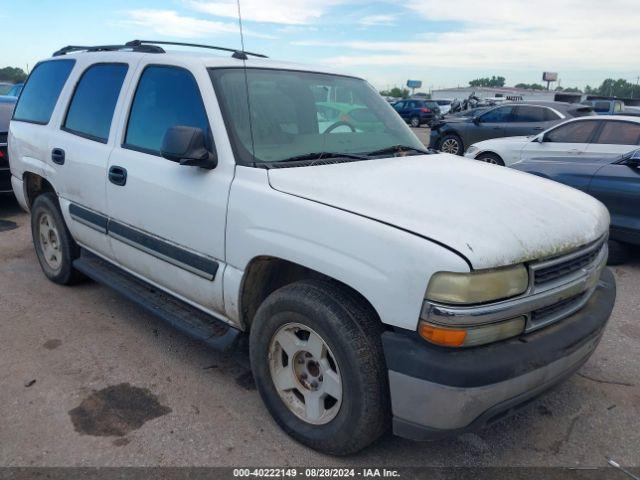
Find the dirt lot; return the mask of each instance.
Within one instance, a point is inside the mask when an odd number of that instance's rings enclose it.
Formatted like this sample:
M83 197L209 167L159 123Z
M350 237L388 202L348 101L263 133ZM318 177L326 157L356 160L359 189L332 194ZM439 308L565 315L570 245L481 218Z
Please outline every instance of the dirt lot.
M528 465L603 466L607 455L626 465L640 465L640 367L640 261L614 269L618 284L618 301L607 333L592 359L574 377L518 415L483 431L433 443L415 443L388 436L358 455L347 458L326 458L296 443L280 431L268 415L255 390L245 358L225 356L210 350L169 328L106 288L90 282L71 288L54 285L41 274L31 243L28 216L20 211L12 198L0 198L0 218L17 223L17 228L0 232L0 401L0 466L33 465L39 466L192 465L317 466L321 465L456 466L523 466Z

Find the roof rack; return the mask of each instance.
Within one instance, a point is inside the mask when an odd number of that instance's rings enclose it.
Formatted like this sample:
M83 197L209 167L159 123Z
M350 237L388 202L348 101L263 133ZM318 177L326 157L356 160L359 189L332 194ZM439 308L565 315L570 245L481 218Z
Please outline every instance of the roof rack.
M183 46L192 47L211 49L223 51L232 52L232 57L234 58L246 60L248 55L261 58L267 58L267 55L256 53L224 47L190 43L178 42L143 40L134 40L126 43L127 46L138 47L161 45Z
M139 45L129 44L133 42L129 42L124 45L111 45L89 46L81 46L69 45L58 50L53 53L53 57L65 55L69 53L81 51L91 52L110 51L131 50L131 51L147 53L165 53L165 50L160 47L153 45Z
M267 58L267 56L262 54L249 52L230 48L198 44L178 42L143 40L133 40L121 45L82 46L70 45L62 48L53 53L53 57L65 55L68 53L82 51L90 52L111 51L117 51L126 50L145 53L166 53L164 49L157 45L167 45L193 47L211 49L223 51L232 52L232 57L237 59L246 60L248 55L263 58Z

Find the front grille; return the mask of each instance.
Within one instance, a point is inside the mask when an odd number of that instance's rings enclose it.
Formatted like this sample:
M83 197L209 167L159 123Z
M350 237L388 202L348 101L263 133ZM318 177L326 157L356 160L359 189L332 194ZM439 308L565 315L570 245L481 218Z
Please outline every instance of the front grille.
M552 318L556 315L570 309L574 306L578 305L584 298L586 292L574 296L551 305L535 310L531 314L531 323L537 325L546 321Z
M535 270L534 285L537 286L553 281L578 271L594 262L596 258L600 253L602 247L589 250L583 254L564 261L560 261L550 266Z

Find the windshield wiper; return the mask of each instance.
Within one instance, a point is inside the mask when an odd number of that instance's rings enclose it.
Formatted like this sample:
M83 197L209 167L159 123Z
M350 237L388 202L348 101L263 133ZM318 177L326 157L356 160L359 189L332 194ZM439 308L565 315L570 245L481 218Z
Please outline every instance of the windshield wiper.
M387 147L369 152L363 153L369 157L374 156L389 154L399 154L407 152L417 152L420 154L432 154L437 152L430 149L421 149L409 146L401 145L396 145Z
M334 152L314 152L294 156L279 160L267 162L255 162L254 166L266 168L272 168L298 166L311 166L329 160L349 159L354 160L369 160L368 156L357 154Z

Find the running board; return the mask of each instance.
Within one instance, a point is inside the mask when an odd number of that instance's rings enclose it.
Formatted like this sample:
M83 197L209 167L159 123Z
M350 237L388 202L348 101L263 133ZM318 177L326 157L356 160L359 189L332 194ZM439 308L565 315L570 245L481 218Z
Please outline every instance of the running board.
M96 282L106 285L166 322L178 330L191 336L218 350L226 350L232 347L240 335L239 330L130 274L82 248L81 256L73 262L73 267Z

